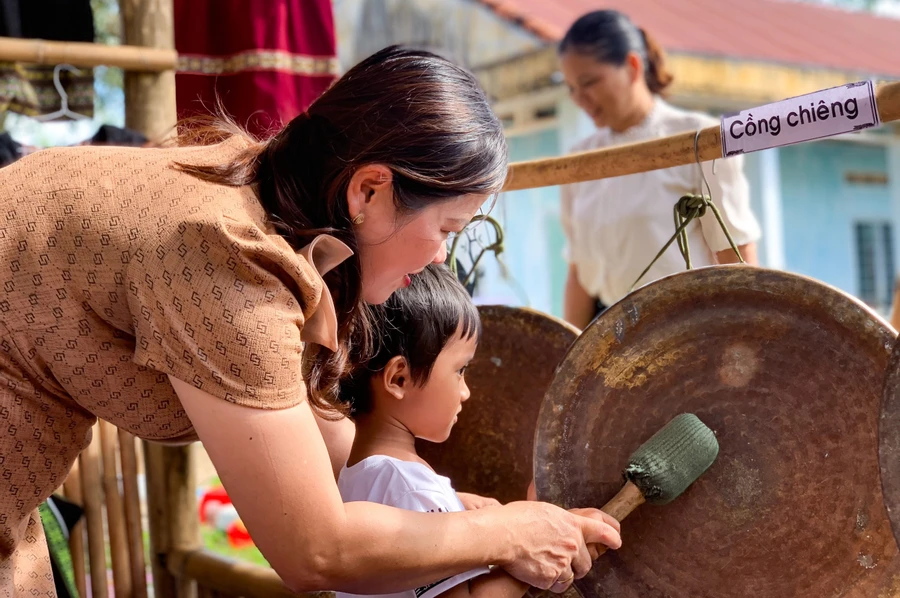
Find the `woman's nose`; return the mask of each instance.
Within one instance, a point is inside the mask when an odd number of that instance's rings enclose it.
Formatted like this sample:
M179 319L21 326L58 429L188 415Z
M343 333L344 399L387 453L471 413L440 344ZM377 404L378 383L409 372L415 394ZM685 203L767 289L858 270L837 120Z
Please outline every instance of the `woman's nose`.
M447 257L447 248L446 243L442 243L438 252L434 258L432 263L440 264L445 262Z

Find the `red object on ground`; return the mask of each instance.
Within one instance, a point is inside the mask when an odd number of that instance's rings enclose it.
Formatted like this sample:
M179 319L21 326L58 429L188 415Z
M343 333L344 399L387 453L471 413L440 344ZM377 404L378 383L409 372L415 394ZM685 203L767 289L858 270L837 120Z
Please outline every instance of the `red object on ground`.
M300 113L331 84L338 72L333 14L330 0L174 0L176 50L179 54L176 93L178 116L182 118L215 112L219 101L230 116L256 136L266 136Z
M231 501L223 487L217 487L206 491L203 495L199 505L199 513L200 521L205 523L207 522L206 513L206 507L211 502L215 502L223 504L231 504Z
M230 544L234 548L242 548L254 545L253 544L253 540L241 520L237 520L230 526L226 533Z

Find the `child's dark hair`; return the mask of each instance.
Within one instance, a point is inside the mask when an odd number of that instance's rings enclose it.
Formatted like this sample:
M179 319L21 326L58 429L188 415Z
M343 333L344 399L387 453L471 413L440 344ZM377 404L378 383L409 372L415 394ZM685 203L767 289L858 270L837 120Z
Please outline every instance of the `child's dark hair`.
M376 336L374 355L362 362L352 359L355 369L341 381L340 400L352 416L364 414L371 410L370 385L372 378L382 371L389 361L396 356L403 357L408 362L412 384L422 385L428 380L436 360L451 338L458 334L467 339L474 337L480 339L481 323L478 311L471 298L456 276L445 265L431 264L419 274L413 276L409 287L396 291L385 304L373 307L373 323Z

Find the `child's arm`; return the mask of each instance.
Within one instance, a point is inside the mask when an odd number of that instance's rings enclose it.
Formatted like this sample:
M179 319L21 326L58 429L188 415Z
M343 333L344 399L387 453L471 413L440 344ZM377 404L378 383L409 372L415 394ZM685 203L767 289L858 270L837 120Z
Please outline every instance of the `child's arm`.
M502 569L497 568L489 574L479 576L462 583L440 594L438 598L468 598L472 597L483 598L523 598L530 586L512 577Z

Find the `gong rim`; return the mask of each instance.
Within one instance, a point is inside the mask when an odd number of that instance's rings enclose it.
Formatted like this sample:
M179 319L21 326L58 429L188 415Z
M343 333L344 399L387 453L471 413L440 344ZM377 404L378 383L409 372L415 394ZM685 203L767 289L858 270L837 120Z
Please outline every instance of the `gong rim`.
M895 341L886 372L882 396L882 409L879 425L879 464L883 494L895 540L900 545L900 337Z
M900 561L882 495L878 459L878 419L881 409L881 385L894 339L892 329L869 307L838 289L801 275L744 266L714 266L672 275L640 288L602 314L578 337L559 366L542 404L536 433L534 477L539 498L567 508L603 505L622 485L621 473L631 452L679 412L692 411L713 428L720 440L720 457L703 477L670 506L643 506L623 522L623 550L607 553L577 586L584 596L701 596L786 595L785 588L803 588L807 595L872 596L896 584L892 577L900 578ZM754 514L757 510L781 526L769 533L794 551L795 557L820 557L803 567L817 571L819 581L796 571L778 587L764 577L779 576L780 563L761 554ZM838 538L828 528L815 531L837 544L815 548L795 547L787 530L798 524L774 508L789 505L797 518L824 517L827 504L852 539ZM821 404L802 400L801 385L821 390L828 381L860 401L847 412L847 421L821 422L822 414L851 396L831 396ZM810 496L814 472L833 472L841 466L854 481L847 489L838 484L814 506L792 502ZM839 450L824 456L844 433L846 444L862 456L855 472ZM851 502L859 506L858 527L845 522ZM822 430L823 439L809 447L802 444L813 431L808 425ZM835 348L835 338L846 342L846 356ZM804 371L802 357L816 357ZM793 363L798 370L774 375ZM795 347L810 342L806 356ZM754 431L751 438L740 438L743 430ZM776 454L779 447L795 451L784 455ZM858 480L864 470L874 479ZM817 368L829 370L806 377ZM861 376L856 384L848 372Z
M449 478L457 491L473 493L498 499L502 503L525 499L528 486L532 479L534 434L543 397L557 366L579 333L577 328L558 318L529 308L500 305L478 305L482 325L482 336L474 358L467 368L465 378L472 397L464 404L449 438L440 445L417 439L417 451L438 473Z

